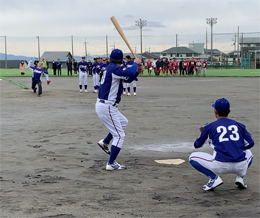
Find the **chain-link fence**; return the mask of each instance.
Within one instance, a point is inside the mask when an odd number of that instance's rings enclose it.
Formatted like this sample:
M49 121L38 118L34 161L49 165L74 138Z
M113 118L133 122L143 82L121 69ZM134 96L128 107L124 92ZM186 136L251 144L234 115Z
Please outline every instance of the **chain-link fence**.
M113 48L121 48L125 53L129 53L129 50L120 36L105 36L72 36L50 37L35 36L31 37L23 37L1 36L0 39L0 46L1 60L10 60L10 54L18 56L37 57L41 56L46 51L68 51L74 56L79 56L86 55L91 58L92 58L98 55L101 56L108 57ZM161 56L164 56L163 51L173 47L186 47L197 51L196 56L203 55L207 57L211 57L211 33L205 31L205 35L200 33L187 35L178 34L170 35L158 36L143 34L142 39L142 50L141 47L141 39L140 35L126 35L130 45L135 53L142 53L146 52L151 53L156 53ZM240 32L242 33L233 32L235 33L213 33L212 54L214 63L229 62L238 65L241 58L247 58L249 53L249 49L245 49L245 47L241 46L237 43L242 43L251 38L260 36L259 32L246 33ZM259 51L259 38L257 43L250 45L250 50L258 49ZM180 54L173 54L172 57L176 56L180 58ZM253 52L250 57L254 57ZM189 57L188 55L181 57Z

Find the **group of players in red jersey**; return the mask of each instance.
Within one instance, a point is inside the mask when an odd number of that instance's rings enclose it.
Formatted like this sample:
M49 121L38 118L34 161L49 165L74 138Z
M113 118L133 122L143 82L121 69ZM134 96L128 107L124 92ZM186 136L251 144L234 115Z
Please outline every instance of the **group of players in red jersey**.
M155 57L153 61L152 62L149 58L146 64L148 71L148 73L150 76L153 68L155 74L158 75L168 75L168 71L171 75L177 76L178 74L178 67L180 76L184 76L193 75L195 70L197 76L201 75L202 68L203 70L203 76L206 76L207 61L205 60L200 60L200 58L199 57L196 61L193 57L190 59L184 59L183 57L179 63L175 58L168 60L168 58L156 59Z

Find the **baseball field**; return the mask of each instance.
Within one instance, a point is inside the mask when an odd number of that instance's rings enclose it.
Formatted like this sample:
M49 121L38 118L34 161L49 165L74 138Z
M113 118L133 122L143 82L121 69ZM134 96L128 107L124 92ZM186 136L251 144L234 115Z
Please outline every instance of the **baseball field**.
M78 84L78 77L53 77L50 72L51 85L47 85L43 77L43 94L40 98L29 89L25 89L6 80L0 80L1 96L1 121L0 192L1 218L97 218L110 217L191 218L199 218L260 217L259 197L260 193L259 173L259 139L259 98L260 74L259 70L207 70L207 77L140 77L137 83L137 96L123 96L118 109L127 117L129 123L125 131L126 137L117 161L128 168L120 171L105 171L105 165L109 157L97 146L97 141L105 137L107 130L96 115L95 106L97 94L93 93L92 78L88 78L88 93L79 93ZM204 192L201 187L208 182L208 178L194 169L188 162L189 155L195 150L193 144L199 134L199 127L205 123L215 121L212 105L217 99L224 97L231 103L231 112L229 117L245 124L255 141L252 151L254 158L246 176L248 189L242 190L237 189L235 183L236 174L220 175L224 183L211 192ZM26 77L19 76L19 70L1 70L0 76L25 87L31 87L31 71L26 71ZM154 160L180 159L185 161L179 165L159 164ZM212 153L211 148L206 144L200 151Z

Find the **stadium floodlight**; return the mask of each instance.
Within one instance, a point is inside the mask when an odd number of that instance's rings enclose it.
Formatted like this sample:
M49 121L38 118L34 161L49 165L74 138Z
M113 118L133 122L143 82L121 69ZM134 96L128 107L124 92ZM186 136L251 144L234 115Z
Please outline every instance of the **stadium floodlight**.
M40 61L40 43L39 36L36 36L36 37L38 40L38 57L39 59L38 60Z
M5 39L5 67L7 70L7 49L6 36L0 36L0 37L4 37Z
M211 64L213 60L213 58L212 60L213 52L213 25L217 23L217 18L206 18L206 23L210 25L211 27Z
M139 20L135 21L137 23L135 25L140 27L140 40L141 54L141 59L142 57L142 28L146 25L147 21L146 20L142 20L141 17Z

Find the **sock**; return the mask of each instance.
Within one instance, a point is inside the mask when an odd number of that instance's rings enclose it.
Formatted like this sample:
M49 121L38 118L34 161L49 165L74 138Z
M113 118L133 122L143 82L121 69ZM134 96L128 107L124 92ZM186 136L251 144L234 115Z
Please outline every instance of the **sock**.
M82 85L79 85L80 91L82 89Z
M126 90L126 88L123 88L124 93Z
M111 133L109 132L105 139L102 141L106 144L109 144L113 137Z
M196 161L192 160L190 160L190 163L193 167L199 171L212 179L215 179L217 175L215 174L211 171L207 169L200 164Z
M136 87L133 87L133 91L136 92Z
M117 147L113 145L112 144L110 154L110 158L108 163L111 164L113 164L119 153L121 149L122 148Z
M84 85L85 89L86 91L87 89L87 85Z
M130 93L130 87L127 87L128 92Z

